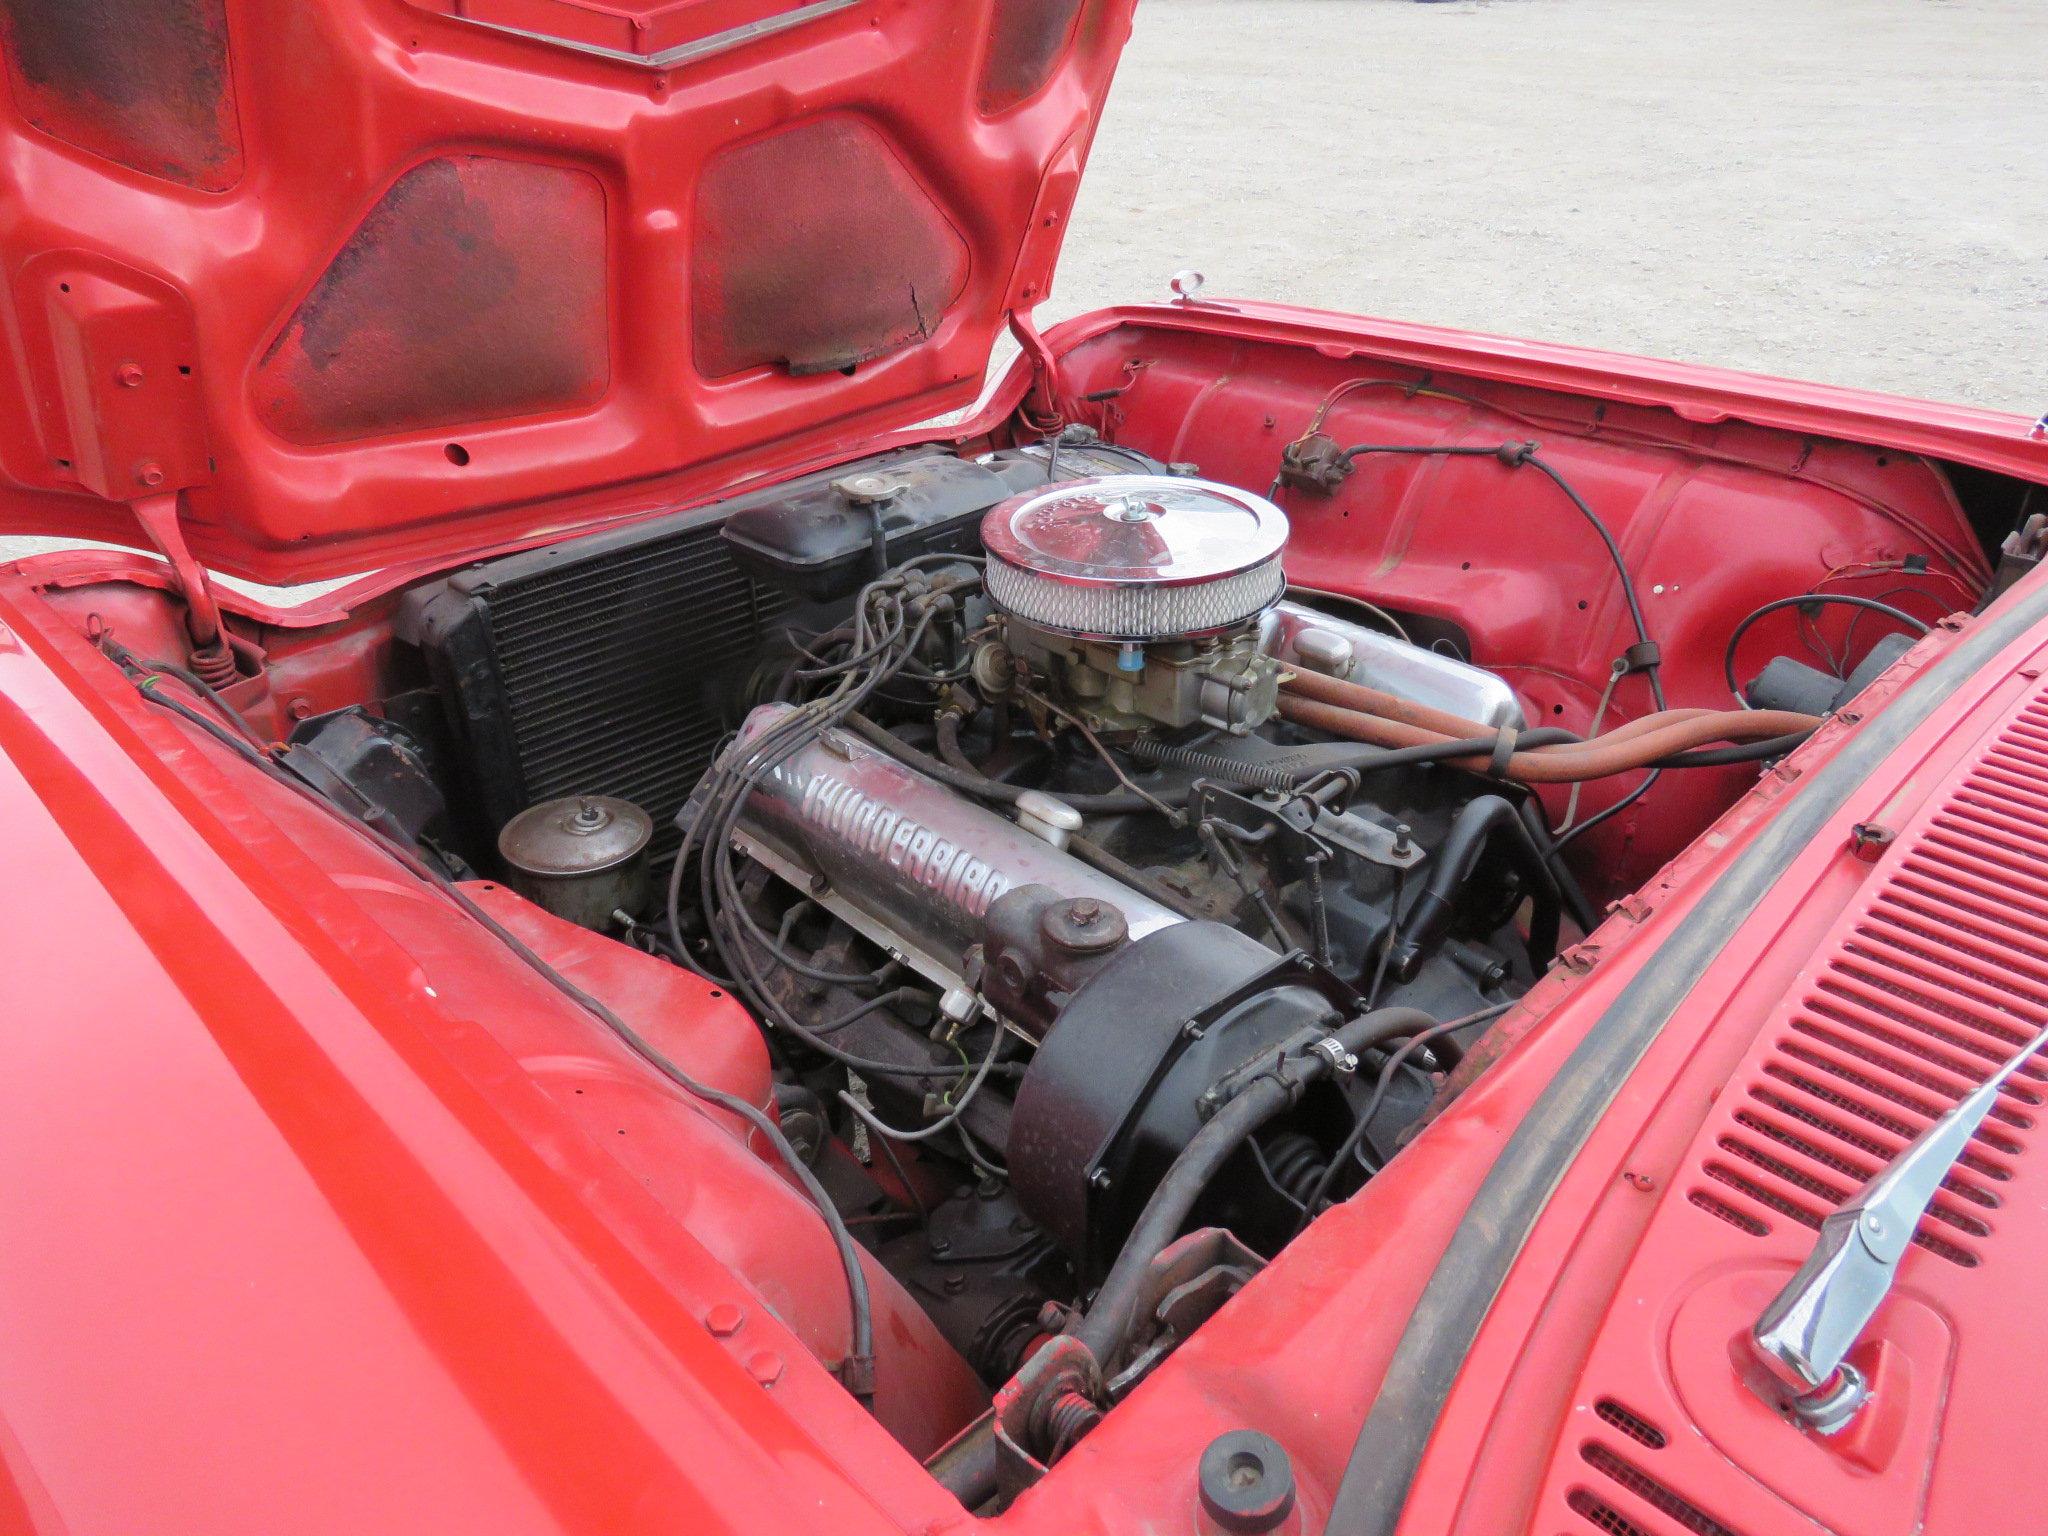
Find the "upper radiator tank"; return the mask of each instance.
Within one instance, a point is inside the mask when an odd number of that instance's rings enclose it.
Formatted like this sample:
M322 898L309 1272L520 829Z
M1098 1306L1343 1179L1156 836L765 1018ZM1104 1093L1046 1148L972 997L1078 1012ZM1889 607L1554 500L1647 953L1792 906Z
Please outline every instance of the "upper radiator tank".
M1130 474L1081 480L1006 501L985 514L981 535L987 553L986 590L995 607L1012 617L1060 634L1125 645L1204 637L1246 624L1277 603L1286 588L1282 557L1289 532L1285 513L1262 497L1219 483L1173 477Z

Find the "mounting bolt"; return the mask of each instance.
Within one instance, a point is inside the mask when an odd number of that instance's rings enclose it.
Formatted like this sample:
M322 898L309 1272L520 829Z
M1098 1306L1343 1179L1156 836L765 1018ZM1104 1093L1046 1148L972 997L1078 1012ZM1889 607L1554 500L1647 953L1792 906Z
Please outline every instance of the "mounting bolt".
M139 364L131 361L121 364L115 371L115 379L120 386L126 388L137 388L144 382L145 372Z
M746 1368L756 1381L764 1387L772 1386L781 1376L783 1369L783 1359L775 1352L763 1350L750 1356L746 1362Z
M1876 823L1859 823L1852 828L1850 840L1850 850L1857 859L1867 863L1875 863L1896 839L1896 834L1893 829Z
M707 1329L716 1337L729 1337L739 1330L745 1319L745 1311L735 1303L721 1302L710 1308L704 1319Z

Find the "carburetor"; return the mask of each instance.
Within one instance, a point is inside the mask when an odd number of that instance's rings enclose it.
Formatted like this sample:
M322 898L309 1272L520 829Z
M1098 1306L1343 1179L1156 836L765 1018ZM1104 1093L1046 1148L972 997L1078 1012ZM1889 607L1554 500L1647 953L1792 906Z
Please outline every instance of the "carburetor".
M1261 647L1259 620L1285 593L1286 514L1264 498L1216 482L1133 474L1086 479L1006 501L986 513L980 534L987 554L986 591L997 617L997 632L973 655L973 679L987 698L1038 688L1093 729L1121 731L1206 725L1243 735L1273 716L1284 666Z

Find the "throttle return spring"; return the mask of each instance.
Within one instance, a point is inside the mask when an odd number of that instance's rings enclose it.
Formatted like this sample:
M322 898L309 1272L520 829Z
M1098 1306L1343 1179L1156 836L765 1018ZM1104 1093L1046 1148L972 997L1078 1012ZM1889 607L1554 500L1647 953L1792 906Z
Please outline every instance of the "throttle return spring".
M1284 793L1294 791L1298 781L1298 773L1283 762L1252 762L1196 748L1161 742L1151 737L1140 737L1133 745L1132 752L1141 761L1156 766L1179 768L1241 784L1252 785Z

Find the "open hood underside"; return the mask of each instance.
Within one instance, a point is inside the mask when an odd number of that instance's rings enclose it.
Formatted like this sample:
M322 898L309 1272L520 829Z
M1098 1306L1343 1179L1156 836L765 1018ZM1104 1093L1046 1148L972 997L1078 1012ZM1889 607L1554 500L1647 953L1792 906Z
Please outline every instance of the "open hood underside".
M1090 140L1129 22L1130 0L347 0L281 9L239 0L4 0L0 320L8 351L0 386L0 529L148 545L131 503L176 492L184 537L202 562L275 584L475 551L617 514L608 486L685 494L818 460L973 400L1005 317L1044 298Z

